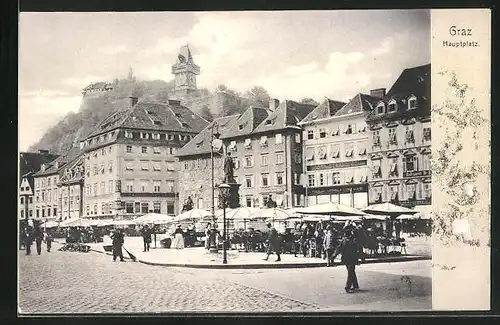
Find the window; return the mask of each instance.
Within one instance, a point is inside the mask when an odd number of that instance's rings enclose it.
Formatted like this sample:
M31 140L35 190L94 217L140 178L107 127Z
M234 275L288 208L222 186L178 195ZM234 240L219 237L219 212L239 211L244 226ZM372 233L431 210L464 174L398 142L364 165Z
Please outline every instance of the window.
M331 157L334 158L339 158L340 154L340 145L338 144L334 144L330 146Z
M261 146L267 146L267 136L261 136L260 143Z
M327 154L327 150L326 147L323 146L318 148L318 158L321 160L326 159Z
M141 211L141 207L140 202L135 202L134 205L134 212L136 213L140 213Z
M133 133L129 131L125 131L125 138L131 138L129 139L133 138Z
M373 178L382 177L381 164L381 160L372 160L373 168Z
M353 183L354 179L353 174L354 173L350 171L345 173L345 182L346 184Z
M21 210L21 218L24 218L24 210Z
M320 128L319 133L320 138L325 138L326 136L326 131L325 129L321 129Z
M396 200L398 196L398 186L390 186L388 192L390 201L391 200Z
M97 203L96 205L95 203L93 209L94 207L93 212L96 216L97 212Z
M50 217L51 215L51 209L49 208L47 208L47 216Z
M140 133L140 138L143 139L149 139L149 133L143 132Z
M426 141L430 141L431 139L431 129L430 127L427 127L423 128L423 140Z
M410 184L406 185L406 190L407 200L416 200L416 184Z
M174 192L174 182L172 181L166 181L167 191L167 192L172 193Z
M110 180L109 182L108 180L108 193L112 193L114 192L113 181L114 180Z
M252 206L252 202L253 200L251 196L247 196L246 199L246 205L247 207L251 207Z
M147 147L146 146L142 146L141 151L143 153L147 153Z
M44 219L45 215L45 209L42 209L42 216Z
M324 175L325 174L321 173L319 175L319 186L321 186L325 185L324 179Z
M295 173L295 184L298 185L301 183L300 177L302 175L298 173Z
M231 141L228 147L229 150L236 151L236 141L232 140L234 141Z
M396 101L392 100L394 101L389 102L388 109L388 113L395 112L397 111L397 105Z
M296 133L295 136L295 143L296 143L300 144L301 142L301 135L298 133Z
M126 202L126 213L134 213L134 203L132 202Z
M392 158L390 162L390 170L389 175L392 176L397 176L398 173L397 166L398 159L396 158Z
M412 96L408 101L408 108L409 110L414 109L417 107L417 101L416 97Z
M161 182L159 181L154 181L154 192L160 192L161 190Z
M414 143L415 141L413 127L411 124L410 126L406 126L405 131L405 142L408 143Z
M283 164L284 162L284 154L283 152L279 152L277 153L276 154L276 164Z
M159 162L153 162L153 170L156 171L161 171L161 163Z
M98 190L98 184L96 183L94 183L93 192L94 192L94 196L98 196L99 195Z
M361 142L357 144L358 151L358 155L361 156L366 155L366 150L365 143Z
M148 184L147 180L143 181L141 183L141 191L143 192L147 192L148 190Z
M174 214L174 204L170 203L167 203L167 214L171 215Z
M125 161L126 169L126 170L130 170L130 171L134 170L134 162L132 161Z
M50 176L47 180L47 186L50 187L51 185L51 180Z
M99 169L102 175L103 174L105 173L105 165L104 164L105 163L101 164L100 169Z
M281 144L283 141L282 134L278 133L278 135L277 133L275 137L276 141L276 144Z
M173 140L174 138L175 137L171 134L167 134L167 139L169 140Z
M277 174L276 172L276 185L283 185L284 183L283 178L283 174L282 172L278 172ZM299 175L297 174L296 174L297 176Z
M132 153L132 146L131 145L127 145L126 148L126 152L128 153Z
M336 172L332 173L332 184L337 185L335 184L340 184L340 173Z
M376 130L374 131L373 132L373 146L380 146L381 141L380 140L380 130Z
M102 203L101 206L101 214L105 214L105 213L107 209L107 205L106 203Z
M309 176L308 174L308 186L310 187L314 187L315 185L315 176L314 174L310 174Z
M142 202L141 205L141 213L146 214L149 212L149 203L147 202Z
M383 114L385 109L385 107L384 103L379 103L377 106L377 114Z
M389 143L392 144L397 144L397 141L396 128L394 127L390 128L389 129Z
M418 170L417 161L415 154L410 156L405 156L403 159L403 161L404 171L408 172L410 171L414 171Z
M420 157L422 157L422 170L431 170L431 156L428 154L424 154Z
M306 160L309 161L315 160L314 159L314 148L308 147L310 148L306 148Z
M359 180L359 183L366 183L367 181L367 176L362 175Z
M169 154L170 154L174 155L176 152L177 148L169 148Z
M153 153L156 154L160 154L161 152L160 148L158 147L153 147Z
M352 134L353 132L353 126L350 124L349 123L345 131L345 134Z
M33 215L33 210L29 210L29 216L32 217ZM56 211L56 208L54 208L54 211ZM54 214L56 214L55 212Z
M126 188L127 192L131 192L135 191L133 189L133 184L132 182L128 182L126 185Z
M428 199L432 197L432 188L430 183L423 183L423 194L422 192L423 197Z
M152 135L152 139L156 140L160 140L160 134L158 133L153 133Z
M269 154L262 154L261 157L261 165L263 166L267 166L269 162L268 155Z
M33 197L29 197L29 204L32 204L33 202Z
M261 177L261 186L264 187L270 186L269 179L269 174L262 174Z
M39 214L40 210L37 209L36 212L36 218L39 218L40 216L40 212Z
M307 136L309 140L314 139L314 131L312 130L308 130L307 135Z
M302 156L300 152L295 152L294 157L296 165L297 164L301 164L302 162Z
M148 162L146 161L142 161L141 164L141 170L145 171L148 170L149 170Z
M109 173L112 173L113 169L113 161L109 161L108 164L108 169Z
M246 176L245 177L245 187L250 188L254 187L253 186L253 175L248 175Z
M167 167L167 171L175 171L175 167L173 162L167 162L166 167Z
M354 143L345 143L345 156L348 157L352 157L353 155L354 147Z
M252 167L253 165L253 156L245 156L245 167Z
M98 174L98 167L99 166L95 165L93 167L93 176L99 175Z
M102 181L100 183L100 192L101 194L105 194L106 193L105 190L105 183L106 182Z
M42 194L41 200L43 201L41 202L45 202L45 192L40 193Z
M153 212L156 213L161 213L161 202L153 202Z
M106 151L105 148L102 148L101 151L101 155L104 156L106 155Z
M187 170L189 169L189 163L190 162L186 161L184 163L184 169Z
M251 147L251 139L245 139L244 147L247 149L250 149Z
M24 204L24 197L21 197L20 200L20 204Z

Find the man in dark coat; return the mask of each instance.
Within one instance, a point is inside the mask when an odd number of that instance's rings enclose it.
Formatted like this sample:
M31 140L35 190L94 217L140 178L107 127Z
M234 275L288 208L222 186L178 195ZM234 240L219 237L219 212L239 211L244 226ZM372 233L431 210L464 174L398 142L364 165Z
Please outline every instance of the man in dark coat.
M124 236L121 230L117 229L111 236L112 242L113 257L113 261L115 261L118 256L123 263L124 261L122 250L122 246L124 242Z
M34 227L33 236L35 240L37 253L39 255L41 255L42 245L43 237L43 233L39 225L37 225Z
M268 260L269 256L273 251L276 253L277 257L276 262L282 261L281 260L280 256L281 252L281 245L279 235L277 231L274 227L272 227L271 223L268 223L267 226L269 230L268 235L268 244L267 255L265 259L263 260Z
M143 238L144 248L144 252L149 251L152 238L151 239L152 233L151 235L151 230L147 224L141 229L141 234Z
M332 229L332 225L328 225L326 228L326 232L323 241L323 246L325 250L327 263L327 267L329 267L333 263L335 256L336 239Z
M346 293L351 293L355 290L359 289L357 278L355 271L355 267L358 263L359 255L358 257L359 250L357 241L354 232L350 231L344 235L344 237L342 240L338 251L342 255L341 258L342 263L346 266L348 274L345 289Z
M402 226L400 221L398 220L396 220L394 224L396 235L396 236L399 240L400 237L401 231Z
M25 239L26 255L30 255L31 253L31 246L33 242L33 238L32 229L31 231L30 227L26 227L24 233L25 233L24 238Z

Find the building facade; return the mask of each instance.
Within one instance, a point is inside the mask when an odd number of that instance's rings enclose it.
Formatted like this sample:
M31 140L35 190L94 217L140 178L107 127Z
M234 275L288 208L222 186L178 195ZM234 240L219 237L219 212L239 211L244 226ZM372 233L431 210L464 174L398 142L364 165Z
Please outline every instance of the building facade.
M20 188L19 195L18 216L20 219L33 218L36 216L36 209L34 196L35 192L34 174L40 170L42 164L48 164L57 158L59 156L51 154L46 150L39 150L39 152L20 152Z
M391 202L408 207L413 207L417 210L425 210L430 208L431 202L431 153L430 64L404 70L387 94L378 102L372 113L368 116L367 121L369 128L369 155L368 164L371 171L369 179L370 195L370 203L383 202Z
M186 45L181 47L176 63L172 67L171 71L175 78L175 95L181 97L193 92L197 91L196 75L200 75L200 67L195 64L189 47Z
M366 118L370 113L377 98L363 94L358 94L351 100L347 104L327 99L312 112L300 123L303 127L304 151L306 170L304 181L306 187L307 205L312 205L322 203L333 202L358 208L365 208L368 204L368 184L367 180L368 174L367 152L368 136Z
M58 201L58 219L62 221L69 219L74 219L82 217L83 213L84 174L85 176L84 163L84 155L79 155L73 160L69 162L59 171L58 194L59 194Z
M38 172L34 174L35 218L41 218L49 220L56 220L58 215L58 205L59 207L58 195L59 187L58 189L59 173L58 175L59 169L66 163L58 157L55 161L47 164L42 164L41 168Z
M132 218L151 212L174 215L178 210L178 180L179 166L176 151L188 142L206 126L208 122L185 107L181 106L179 101L169 99L168 104L146 103L139 102L137 97L130 97L127 108L114 113L102 121L96 129L81 144L84 154L85 185L84 190L84 217L97 218Z
M218 204L218 192L212 192L212 168L211 151L212 139L215 139L217 134L224 133L227 128L238 119L240 115L234 115L232 116L227 116L216 119L177 152L180 167L179 178L179 201L182 205L190 196L194 204L194 208L210 210L213 202L215 210ZM224 156L223 145L219 148L214 148L213 161L214 184L220 184L223 180L224 175L223 166ZM212 195L214 195L214 200L212 203Z

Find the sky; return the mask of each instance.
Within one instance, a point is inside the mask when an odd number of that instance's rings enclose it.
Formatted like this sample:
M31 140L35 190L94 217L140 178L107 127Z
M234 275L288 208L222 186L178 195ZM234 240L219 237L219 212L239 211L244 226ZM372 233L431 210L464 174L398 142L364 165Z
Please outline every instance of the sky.
M24 12L19 15L19 150L25 150L41 138L45 131L69 112L78 112L82 98L81 90L91 82L112 80L117 77L126 77L130 66L138 79L150 80L155 79L172 80L171 67L181 46L188 44L192 51L195 63L201 67L201 73L197 78L198 86L214 90L219 83L242 92L255 85L264 86L274 98L297 100L307 97L320 101L326 97L345 101L360 92L368 93L372 89L385 87L389 89L403 69L430 63L430 10L390 10L360 11L343 11L168 12L32 13Z

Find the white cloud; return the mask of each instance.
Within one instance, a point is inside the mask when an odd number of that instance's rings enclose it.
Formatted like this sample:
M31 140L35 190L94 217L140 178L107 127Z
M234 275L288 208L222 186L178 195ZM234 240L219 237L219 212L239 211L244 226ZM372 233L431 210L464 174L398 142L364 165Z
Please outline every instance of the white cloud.
M291 75L300 75L304 73L308 73L314 71L318 69L318 65L316 61L313 62L296 66L292 66L288 68L285 72L286 74Z
M94 75L89 75L85 76L73 77L62 80L63 84L74 87L77 87L82 89L92 83L96 82L105 81L109 81L109 77L100 76Z
M117 45L113 46L106 46L99 48L99 52L106 55L115 55L128 51L128 49L126 46L122 45Z
M388 37L384 39L383 39L379 46L373 49L372 49L371 53L373 56L377 56L391 53L394 50L395 42L393 37Z

